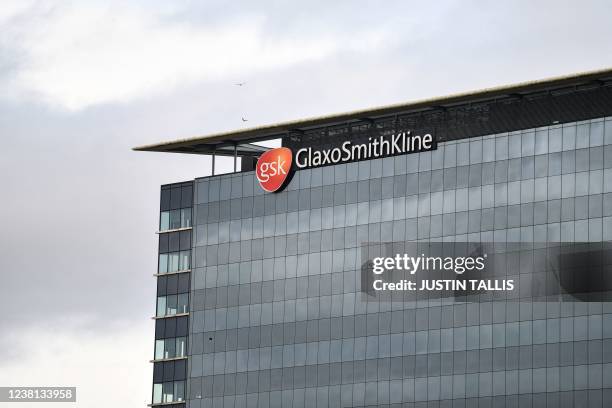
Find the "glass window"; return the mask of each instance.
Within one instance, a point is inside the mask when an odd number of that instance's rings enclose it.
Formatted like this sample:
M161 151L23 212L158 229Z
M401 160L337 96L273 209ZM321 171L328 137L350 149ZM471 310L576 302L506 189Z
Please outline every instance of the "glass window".
M185 397L185 385L184 381L175 381L174 384L173 390L174 394L174 401L184 401Z
M175 341L175 357L185 357L187 350L186 352L187 344L186 337L177 337Z
M176 313L187 313L188 311L188 294L186 293L182 293L184 294L179 294L177 298L177 309Z
M519 134L514 134L509 136L509 158L516 158L521 156L521 135Z
M179 253L177 252L175 253L169 253L168 256L168 272L175 272L179 270Z
M522 151L521 155L524 157L526 156L530 156L534 155L535 151L535 132L534 134L533 130L522 135L521 147Z
M179 270L188 270L190 269L190 265L191 251L187 250L189 251L181 251L179 255L179 264L178 266Z
M175 315L177 312L177 295L168 295L170 296L166 296L166 311L165 315Z
M162 401L162 384L154 384L153 391L153 401L151 401L155 404L161 403Z
M176 355L176 350L175 345L176 347L176 342L172 339L166 339L164 342L164 351L163 353L164 357L162 358L174 358Z
M164 231L169 229L170 214L171 213L167 211L163 211L160 215L160 231Z
M535 154L544 154L548 152L548 130L546 129L541 129L536 132L535 143Z
M163 389L162 402L174 402L174 384L173 382L169 382L167 383L163 383Z
M576 144L576 125L570 125L568 126L564 126L562 130L562 148L564 151L575 150Z
M548 175L551 176L557 175L561 174L562 166L561 167L562 159L561 154L559 153L553 153L548 156Z
M159 256L158 273L162 274L168 272L168 254L160 254Z
M158 360L161 359L165 358L164 349L165 340L161 339L163 340L156 340L155 345L154 359Z
M161 317L165 316L166 308L166 297L162 296L157 298L157 308L156 315L157 317Z
M191 269L191 249L186 251L175 252L164 254L160 254L159 257L158 273L162 274L188 270Z
M182 228L192 227L192 222L191 217L192 213L191 208L184 208L180 210L181 229Z
M169 225L169 229L176 229L180 228L181 224L181 210L172 210L171 212L170 210Z
M560 152L562 149L562 130L559 126L555 128L549 128L549 136L548 140L549 152Z
M541 177L545 177L548 173L548 155L539 155L534 157L534 162L535 176L536 178Z

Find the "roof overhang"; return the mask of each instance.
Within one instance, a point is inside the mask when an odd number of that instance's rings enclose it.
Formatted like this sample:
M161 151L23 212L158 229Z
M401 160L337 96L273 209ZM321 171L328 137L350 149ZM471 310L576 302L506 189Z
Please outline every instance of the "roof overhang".
M553 93L600 86L612 82L612 68L599 70L540 80L520 83L445 96L431 98L361 110L284 122L275 124L182 139L135 147L136 151L166 152L200 154L208 154L248 156L258 155L267 149L253 144L254 142L284 137L293 132L303 132L311 129L341 124L371 122L377 119L399 114L440 110L470 103L481 103L514 98L521 98L531 95Z

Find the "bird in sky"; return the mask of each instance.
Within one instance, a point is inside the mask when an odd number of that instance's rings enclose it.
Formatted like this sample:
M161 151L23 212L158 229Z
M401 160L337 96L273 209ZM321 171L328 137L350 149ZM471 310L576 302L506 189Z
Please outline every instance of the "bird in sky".
M246 82L240 82L238 83L233 84L237 86L242 86L246 84Z
M249 120L244 118L244 117L240 118L242 119L242 122L246 122Z

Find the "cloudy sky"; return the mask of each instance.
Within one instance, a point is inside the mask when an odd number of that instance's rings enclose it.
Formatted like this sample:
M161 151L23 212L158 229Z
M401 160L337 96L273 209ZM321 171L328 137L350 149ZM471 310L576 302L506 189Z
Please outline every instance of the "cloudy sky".
M3 0L0 5L0 223L5 230L0 236L0 386L62 385L79 387L79 406L90 408L113 406L141 406L150 401L153 344L154 282L159 185L209 174L208 158L130 151L135 145L446 94L612 66L612 7L608 1L515 1L511 2L441 1L432 2L364 1L253 2L227 1L50 1Z

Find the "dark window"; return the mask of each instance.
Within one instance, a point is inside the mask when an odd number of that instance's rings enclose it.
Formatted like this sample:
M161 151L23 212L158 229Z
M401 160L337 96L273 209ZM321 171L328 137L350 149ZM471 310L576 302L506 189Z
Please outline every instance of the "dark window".
M194 185L190 184L182 187L181 195L181 199L180 206L183 207L191 207L193 204L193 186Z
M170 209L170 190L171 189L167 188L161 190L160 206L160 210L162 211L166 211Z
M171 188L170 209L180 209L181 207L181 188L179 187L173 187Z

